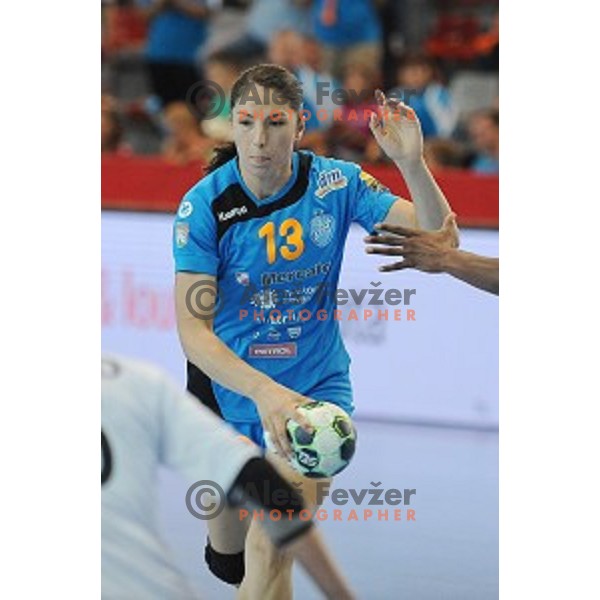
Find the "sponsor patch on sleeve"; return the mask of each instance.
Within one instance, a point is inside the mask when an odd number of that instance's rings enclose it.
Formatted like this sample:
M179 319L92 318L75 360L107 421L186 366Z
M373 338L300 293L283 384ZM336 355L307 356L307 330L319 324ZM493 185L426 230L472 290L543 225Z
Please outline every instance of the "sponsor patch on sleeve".
M177 248L182 248L186 246L188 242L189 238L189 223L185 222L177 222L175 226L175 240Z
M367 186L374 191L379 192L389 192L389 189L380 182L375 177L363 170L361 170L359 177Z

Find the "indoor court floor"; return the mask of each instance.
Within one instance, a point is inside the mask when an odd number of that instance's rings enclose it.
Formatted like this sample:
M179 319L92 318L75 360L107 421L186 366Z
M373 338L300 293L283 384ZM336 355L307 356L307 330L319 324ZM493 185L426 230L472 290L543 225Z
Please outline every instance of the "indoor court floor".
M377 510L384 510L387 506L365 506L374 497L369 491L359 507L353 500L344 506L334 506L330 497L323 504L329 518L319 523L329 545L360 599L369 600L490 600L498 598L498 432L402 425L357 421L358 437L357 452L349 468L335 479L332 489L374 489L374 483L381 489L416 489L410 500L410 507L388 507L388 521L376 519ZM234 590L211 576L203 560L206 525L190 515L185 508L186 485L175 475L161 472L161 517L165 536L182 570L196 583L202 598L209 600L229 600L235 597ZM300 600L318 600L322 596L298 568L295 574L295 599ZM333 509L341 509L342 522L333 520ZM414 521L406 521L406 508L414 509ZM374 516L365 521L362 514L365 509L373 511ZM395 508L401 508L401 521L394 521ZM355 509L358 520L348 520Z

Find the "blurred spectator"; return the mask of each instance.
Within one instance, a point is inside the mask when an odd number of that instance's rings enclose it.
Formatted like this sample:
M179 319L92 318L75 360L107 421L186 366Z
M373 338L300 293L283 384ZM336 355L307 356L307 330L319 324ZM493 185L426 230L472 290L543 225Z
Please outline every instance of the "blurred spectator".
M381 24L373 0L355 0L342 2L341 0L313 0L311 13L313 32L318 41L323 45L325 70L338 79L342 79L345 66L352 63L359 63L380 66L383 52Z
M175 101L184 100L188 89L202 77L196 62L196 57L207 36L207 21L212 7L218 6L220 2L212 0L136 0L149 21L148 36L145 52L153 93L160 98L163 106Z
M237 54L229 50L222 50L214 53L207 58L205 66L206 79L217 84L224 92L226 99L219 114L202 122L202 130L205 135L218 142L228 142L232 140L230 101L231 90L236 80L245 68L245 61Z
M449 91L440 83L435 64L433 60L422 54L407 55L401 62L397 71L397 87L388 94L403 101L414 109L420 120L424 137L450 137L456 125L458 117L458 112L454 105Z
M310 1L304 0L253 0L246 19L246 32L243 38L228 47L245 55L254 57L254 62L260 62L267 54L272 38L279 32L285 30L292 30L302 35L307 34L310 29L310 15L307 5Z
M336 157L346 160L375 162L382 158L380 149L369 128L370 112L377 112L377 104L374 97L375 91L380 84L381 75L377 67L360 63L347 65L344 71L343 87L346 93L346 101L341 111L342 117L340 121L336 119L329 135L329 140L332 145L332 150Z
M169 162L182 165L196 161L207 161L214 145L210 139L202 135L199 124L184 102L173 102L164 109L164 121L168 131L168 136L164 143L162 154L165 159Z
M496 72L499 70L499 13L496 11L489 29L485 32L478 35L474 40L473 44L476 56L476 63L482 70Z
M211 55L231 46L235 42L244 37L246 29L246 23L247 13L253 0L222 0L222 6L219 11L214 13L211 18L208 36L201 50L200 59L202 63Z
M268 59L272 62L285 67L294 73L301 83L303 88L306 131L300 143L300 148L307 148L319 153L327 153L327 144L326 140L327 132L333 123L334 111L338 107L333 103L332 94L339 86L329 75L315 71L305 61L305 47L303 37L295 31L289 30L284 30L275 34L270 42ZM319 94L319 83L322 87Z
M124 131L120 114L118 110L116 100L107 94L103 94L101 100L101 154L131 155L131 150L129 146L123 142Z
M147 24L142 11L134 5L133 0L103 0L102 5L102 44L103 58L109 58L113 53L122 51L135 53L143 47L147 36Z
M324 73L323 56L323 48L317 39L311 35L305 35L303 38L303 46L302 48L303 62L314 71L318 73Z
M465 166L465 153L461 145L452 140L437 138L430 138L424 142L424 157L430 169L461 168Z
M499 113L497 109L491 109L483 110L472 114L468 123L468 130L471 142L476 152L469 167L474 171L485 174L494 174L499 172Z

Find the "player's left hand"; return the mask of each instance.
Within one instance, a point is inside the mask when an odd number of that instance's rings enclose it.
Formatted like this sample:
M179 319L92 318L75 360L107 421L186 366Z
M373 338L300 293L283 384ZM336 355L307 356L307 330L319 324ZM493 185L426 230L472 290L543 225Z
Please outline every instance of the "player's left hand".
M401 257L402 261L382 266L379 270L386 272L412 268L426 272L433 273L443 272L447 255L459 246L459 235L454 213L450 213L445 219L442 228L436 231L428 231L387 224L376 225L376 230L388 233L365 237L365 243L377 245L365 248L367 253Z
M388 157L400 166L408 166L422 160L423 154L423 138L420 123L413 109L405 104L394 99L388 99L381 90L376 90L375 95L378 106L378 114L371 114L370 123L370 128L375 138Z

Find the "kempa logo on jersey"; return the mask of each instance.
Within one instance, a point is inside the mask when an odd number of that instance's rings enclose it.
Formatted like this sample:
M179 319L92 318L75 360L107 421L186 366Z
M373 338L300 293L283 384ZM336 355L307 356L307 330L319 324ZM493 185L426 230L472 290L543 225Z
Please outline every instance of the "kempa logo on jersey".
M229 220L235 217L239 217L244 215L248 213L248 207L244 205L240 207L235 207L230 210L226 212L218 212L218 218L220 222L224 222Z

